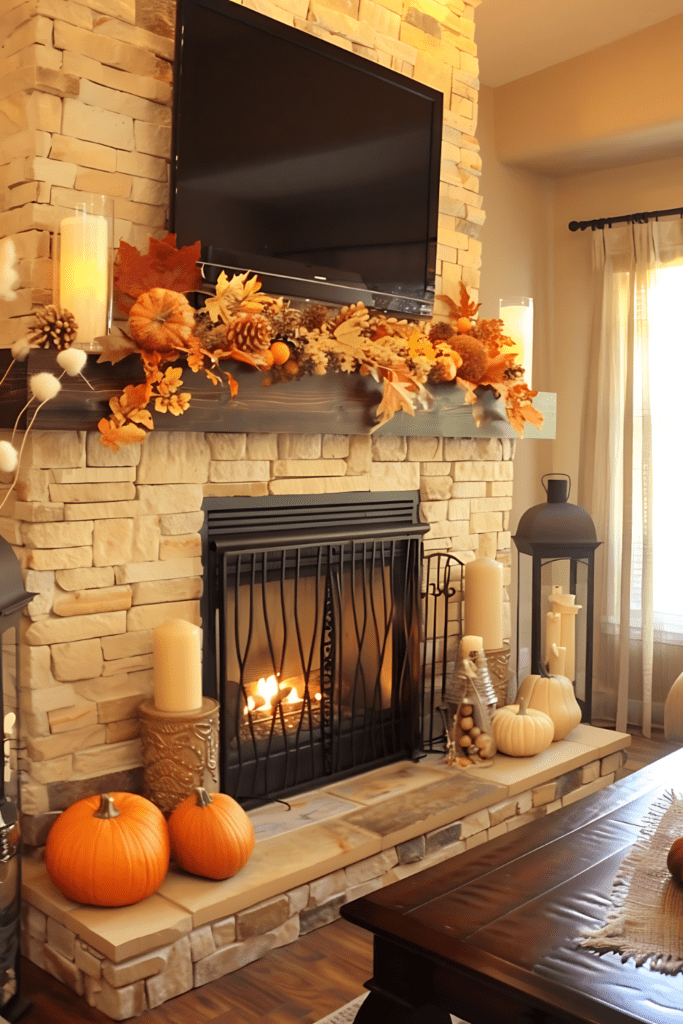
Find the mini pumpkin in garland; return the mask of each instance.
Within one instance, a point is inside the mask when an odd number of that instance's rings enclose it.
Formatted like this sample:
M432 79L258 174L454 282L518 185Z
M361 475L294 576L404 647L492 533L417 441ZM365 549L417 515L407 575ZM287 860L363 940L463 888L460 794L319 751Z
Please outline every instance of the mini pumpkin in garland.
M213 879L225 879L231 877L244 867L254 849L255 837L253 826L247 814L235 800L226 794L216 793L209 794L203 787L196 787L191 795L179 804L169 818L168 825L173 855L179 866L190 873Z
M45 852L45 864L50 879L67 898L83 903L111 907L134 904L154 894L167 874L170 858L170 845L166 821L161 811L150 801L136 793L114 792L109 794L89 796L71 805L55 821L48 835Z

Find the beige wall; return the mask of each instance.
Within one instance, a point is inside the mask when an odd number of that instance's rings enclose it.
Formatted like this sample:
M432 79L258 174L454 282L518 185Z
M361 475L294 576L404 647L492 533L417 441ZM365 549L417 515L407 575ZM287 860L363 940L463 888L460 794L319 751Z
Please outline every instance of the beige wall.
M572 173L591 166L625 165L682 150L683 140L683 13L632 35L497 88L496 93L496 143L499 156L504 162L552 174Z
M487 199L487 217L482 233L485 258L483 262L479 298L482 304L480 315L486 318L497 317L500 296L527 295L534 299L534 331L533 386L541 391L557 391L553 364L552 328L553 322L553 181L543 175L503 165L496 152L494 139L495 129L494 90L483 86L480 91L480 116L478 132L483 164L482 187ZM515 458L515 484L511 528L513 533L521 512L545 498L540 483L541 474L550 471L551 442L529 437L518 443Z

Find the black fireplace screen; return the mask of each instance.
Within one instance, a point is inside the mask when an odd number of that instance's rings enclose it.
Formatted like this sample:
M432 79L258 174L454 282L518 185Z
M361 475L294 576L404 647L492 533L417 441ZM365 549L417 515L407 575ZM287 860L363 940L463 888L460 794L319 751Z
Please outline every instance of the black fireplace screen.
M241 499L205 500L206 593L204 599L204 622L212 624L213 643L205 631L205 692L221 704L221 789L244 803L293 792L316 781L342 777L401 758L415 757L420 749L420 572L423 534L429 527L417 521L418 495L400 494L360 494Z

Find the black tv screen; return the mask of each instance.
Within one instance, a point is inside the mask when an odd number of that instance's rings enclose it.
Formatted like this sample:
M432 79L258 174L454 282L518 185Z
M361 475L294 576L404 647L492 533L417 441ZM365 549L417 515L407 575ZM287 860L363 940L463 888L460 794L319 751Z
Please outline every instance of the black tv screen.
M443 94L360 56L225 0L179 0L174 95L171 221L180 246L201 240L205 279L214 283L221 269L231 272L251 271L259 275L266 291L331 303L365 302L369 307L429 316L434 294Z

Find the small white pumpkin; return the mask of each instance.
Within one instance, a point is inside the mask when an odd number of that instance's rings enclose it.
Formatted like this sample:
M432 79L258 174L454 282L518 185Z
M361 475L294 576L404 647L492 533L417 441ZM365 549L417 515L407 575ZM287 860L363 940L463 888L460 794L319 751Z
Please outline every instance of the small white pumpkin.
M494 740L499 751L510 756L529 756L539 753L549 747L553 739L554 726L550 717L543 712L536 710L527 710L523 696L517 704L505 706L494 713L492 724L492 729Z
M522 681L515 699L518 704L521 696L525 699L527 708L544 712L550 717L554 725L553 741L562 739L581 722L581 708L576 699L572 682L565 676L555 676L529 675Z

